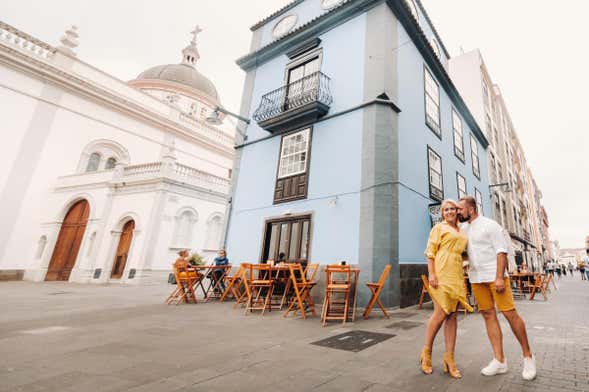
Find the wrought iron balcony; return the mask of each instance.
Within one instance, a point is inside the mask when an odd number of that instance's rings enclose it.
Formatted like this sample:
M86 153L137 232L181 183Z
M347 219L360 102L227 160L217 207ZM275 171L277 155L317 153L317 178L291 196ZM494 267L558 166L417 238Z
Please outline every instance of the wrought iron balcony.
M262 97L260 105L254 113L253 118L264 129L270 132L280 132L310 124L326 114L333 100L330 90L330 78L320 72L316 72L287 85L270 92Z

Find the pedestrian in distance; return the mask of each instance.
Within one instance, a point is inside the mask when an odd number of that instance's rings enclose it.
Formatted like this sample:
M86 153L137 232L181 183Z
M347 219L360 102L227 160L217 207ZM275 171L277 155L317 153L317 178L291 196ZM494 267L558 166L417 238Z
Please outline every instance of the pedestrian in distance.
M547 266L548 270L548 272L554 279L554 274L555 264L553 260L549 261Z
M562 274L561 269L561 265L560 263L556 263L555 268L556 269L554 269L559 280L561 279Z
M571 278L573 278L574 266L572 262L570 261L569 260L568 267L569 271L569 276L570 274Z
M536 378L536 367L535 360L529 345L525 323L516 310L507 271L507 265L508 245L502 233L502 227L492 219L479 215L476 200L473 196L465 196L458 201L458 218L463 223L461 227L468 237L467 251L470 265L469 277L472 284L472 290L480 312L484 319L488 337L492 346L494 357L488 365L481 370L482 375L491 376L508 372L508 367L503 348L503 338L501 329L497 316L496 308L501 312L508 322L521 347L523 355L523 365L522 378L527 381Z
M588 250L585 257L583 259L584 267L585 265L586 280L589 280L589 250Z
M425 335L425 343L419 359L421 371L429 376L433 371L431 359L432 349L435 338L440 328L444 324L445 352L443 359L444 372L457 379L463 377L457 368L454 357L457 332L457 307L459 303L466 309L472 313L473 309L467 301L464 278L462 254L465 250L467 245L467 237L458 226L456 201L450 200L444 200L441 205L442 222L435 225L430 233L425 254L428 260L428 273L429 287L428 291L434 305L434 311L428 322Z
M578 265L577 267L581 275L581 280L587 280L588 277L585 274L587 266L585 263L585 260L581 259L578 263ZM588 258L587 256L583 259L587 259L588 259L587 261L589 264L589 256Z

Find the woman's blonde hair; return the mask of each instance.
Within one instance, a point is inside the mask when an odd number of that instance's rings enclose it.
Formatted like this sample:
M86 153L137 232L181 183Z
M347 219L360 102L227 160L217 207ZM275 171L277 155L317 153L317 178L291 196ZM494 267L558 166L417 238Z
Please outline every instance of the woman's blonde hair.
M445 205L448 204L452 204L456 209L458 205L456 201L452 199L446 199L441 202L440 210L440 214L443 221L445 219L443 211Z

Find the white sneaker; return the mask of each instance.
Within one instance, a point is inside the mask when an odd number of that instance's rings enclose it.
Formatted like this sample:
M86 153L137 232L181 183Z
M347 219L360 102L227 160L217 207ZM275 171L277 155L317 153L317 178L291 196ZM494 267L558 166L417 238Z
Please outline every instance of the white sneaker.
M493 358L493 359L486 367L481 370L481 373L486 376L494 376L494 375L506 373L508 370L507 362L505 359L503 363L502 363L497 360L498 359Z
M529 381L534 379L536 376L536 369L535 358L532 354L532 358L528 358L524 357L523 360L523 365L522 378Z

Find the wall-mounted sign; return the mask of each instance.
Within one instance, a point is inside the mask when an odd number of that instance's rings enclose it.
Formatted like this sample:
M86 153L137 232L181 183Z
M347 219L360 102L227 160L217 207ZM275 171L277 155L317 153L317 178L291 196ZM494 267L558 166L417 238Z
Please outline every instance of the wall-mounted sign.
M441 203L432 203L434 204L429 204L428 208L430 216L431 224L432 228L436 224L442 221L441 210Z

